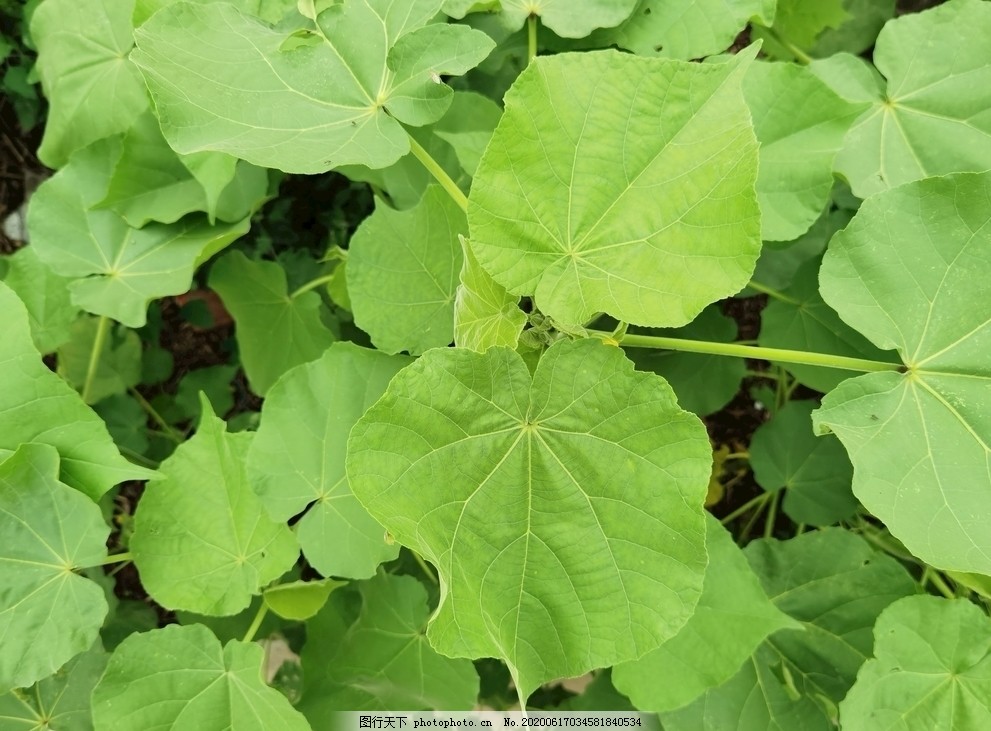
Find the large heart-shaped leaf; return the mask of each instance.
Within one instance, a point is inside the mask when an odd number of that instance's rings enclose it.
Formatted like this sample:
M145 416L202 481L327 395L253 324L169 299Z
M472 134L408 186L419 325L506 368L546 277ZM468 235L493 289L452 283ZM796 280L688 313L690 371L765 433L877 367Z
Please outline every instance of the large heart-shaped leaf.
M706 304L740 290L750 277L760 246L760 222L754 186L757 170L757 145L741 89L742 76L753 50L726 64L694 64L606 51L539 58L521 75L505 98L506 110L482 160L472 186L468 212L472 249L482 266L513 295L536 295L536 306L562 324L579 324L601 310L623 321L652 326L681 326L692 320Z
M59 458L53 446L26 443L0 464L0 572L0 636L3 640L3 651L0 655L0 689L27 687L52 674L68 660L93 645L108 609L102 588L73 572L77 569L99 565L107 555L105 543L110 532L97 505L81 493L58 482Z
M264 166L300 173L319 173L340 165L360 163L375 168L389 166L411 149L400 122L418 126L438 120L451 103L452 89L439 81L440 75L461 75L486 57L494 44L485 34L467 27L429 22L440 10L441 0L349 0L318 15L317 28L287 45L287 35L226 3L200 4L180 1L158 12L134 33L138 48L131 56L144 74L170 144L181 154L216 149Z
M844 320L881 348L898 350L907 371L869 374L845 381L827 396L813 418L818 431L834 431L847 448L855 467L853 493L916 555L931 564L945 569L991 574L991 536L987 529L991 508L991 368L991 301L986 294L991 272L991 173L954 175L915 182L867 199L848 227L831 239L820 273L822 295Z
M85 405L77 393L43 363L33 344L26 311L19 299L5 284L0 283L0 320L4 328L0 344L0 368L4 381L0 396L0 460L8 456L23 443L34 442L53 445L61 455L60 480L96 500L117 483L133 479L149 479L154 473L131 464L121 457L102 420Z
M873 93L872 106L851 129L836 162L837 170L849 180L855 194L862 197L917 179L960 171L981 171L991 168L991 116L986 112L991 104L991 31L991 5L980 0L954 0L922 13L905 15L887 23L878 38L873 55L874 64L887 80L887 88Z
M232 615L247 607L253 594L292 567L298 555L298 545L287 527L269 518L250 486L244 464L250 434L227 434L224 422L213 414L208 400L202 396L202 413L196 434L159 467L164 478L144 493L134 517L134 534L130 543L144 588L163 606L211 615Z
M508 348L494 346L483 354L457 349L432 349L394 378L382 399L357 422L350 437L347 470L353 492L395 538L435 564L443 578L441 602L428 631L431 642L441 653L455 657L500 657L509 664L523 698L542 682L639 657L674 635L692 614L700 592L706 560L702 508L711 466L711 449L699 419L679 409L669 385L656 375L636 372L620 350L596 340L555 343L541 358L532 379L524 359Z
M247 466L256 491L272 517L283 522L307 510L294 528L308 562L323 575L356 578L371 578L379 564L397 557L399 547L386 542L385 529L370 516L352 494L345 473L345 455L348 436L355 422L381 396L392 377L412 360L364 349L349 343L337 343L330 347L319 360L291 369L269 390L263 406L261 424L249 450Z
M309 725L280 692L263 682L264 649L258 644L232 641L225 646L203 625L171 626L130 636L115 651L102 678L93 693L93 720L95 728L119 731L144 731L155 728L185 728L210 731L310 731Z

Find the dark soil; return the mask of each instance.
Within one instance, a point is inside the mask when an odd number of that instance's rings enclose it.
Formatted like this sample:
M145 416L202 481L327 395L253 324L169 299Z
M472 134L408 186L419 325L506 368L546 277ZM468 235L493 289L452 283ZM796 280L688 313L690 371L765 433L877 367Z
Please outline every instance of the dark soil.
M0 224L12 213L18 210L29 194L50 172L38 161L34 153L40 143L42 130L40 126L26 133L21 130L11 101L0 93ZM22 242L12 240L5 235L0 227L0 255L9 254L23 246ZM4 67L0 63L0 72Z

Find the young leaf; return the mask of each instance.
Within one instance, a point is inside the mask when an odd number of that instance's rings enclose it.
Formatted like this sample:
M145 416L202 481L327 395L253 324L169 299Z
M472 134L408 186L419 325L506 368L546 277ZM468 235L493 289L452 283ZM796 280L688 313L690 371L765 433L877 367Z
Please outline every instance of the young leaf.
M667 731L731 731L812 729L819 731L835 728L835 707L854 683L857 670L872 653L870 631L879 613L893 601L917 592L916 584L902 566L893 559L874 551L864 540L842 529L826 529L800 535L788 541L760 540L747 545L744 554L776 607L805 626L801 629L782 629L769 637L733 678L678 711L662 714L662 721Z
M979 607L963 599L947 601L930 595L906 598L894 603L881 614L874 629L875 640L874 655L860 670L855 685L839 707L844 731L871 731L882 728L909 731L928 731L932 729L976 729L991 726L991 623Z
M461 237L461 241L464 258L455 300L454 315L454 338L457 346L483 352L489 347L498 345L516 349L522 331L526 323L526 316L519 307L520 298L509 295L503 287L493 280L477 261L467 240Z
M862 198L909 181L960 171L980 171L991 168L991 119L985 112L991 104L991 43L991 5L980 0L953 0L924 12L902 16L886 24L878 37L873 56L876 67L887 80L887 88L873 98L873 106L852 127L836 162L837 170L848 179L855 194Z
M832 238L820 274L822 297L849 323L879 347L898 351L908 371L867 374L844 382L823 399L823 407L813 415L818 432L834 431L847 448L854 465L854 493L912 553L939 568L991 574L991 540L985 516L991 515L991 479L988 474L988 446L991 441L991 368L987 357L991 344L991 302L986 293L991 274L991 227L991 173L954 175L920 181L874 196L865 202L848 227Z
M287 527L268 518L261 503L250 488L244 466L248 434L227 434L224 422L214 415L205 396L198 432L159 467L163 479L144 492L135 514L131 549L145 589L160 604L171 609L181 609L211 615L231 615L248 606L252 595L293 566L298 555L298 545Z
M135 0L118 0L109 4L101 0L45 0L32 15L31 34L39 53L37 68L49 105L45 135L37 154L45 164L53 168L63 167L73 152L103 138L125 131L148 106L147 92L139 72L127 57L133 45L131 19Z
M757 171L757 145L741 90L742 75L753 51L725 64L693 64L605 51L537 58L520 77L506 96L506 111L481 162L471 189L468 214L473 254L494 279L514 295L535 295L538 308L562 324L578 325L600 311L634 324L675 327L688 323L710 302L740 290L749 278L760 249L760 225L754 185Z
M373 519L352 494L345 472L345 457L348 435L357 420L382 395L393 376L412 361L408 358L364 349L349 343L337 343L330 347L319 360L291 369L270 389L262 408L261 424L248 452L247 468L256 492L273 518L282 522L306 510L294 528L307 561L323 575L365 579L373 576L378 565L397 557L400 548L385 541L385 529Z
M762 488L769 492L786 488L783 510L795 522L818 526L830 525L851 518L855 513L859 504L851 491L853 469L842 445L833 437L817 438L811 428L811 414L817 404L812 401L789 401L770 421L762 425L754 432L750 446L750 460L755 479Z
M662 56L686 60L704 57L726 50L752 17L763 18L768 22L773 18L775 0L640 0L628 19L616 27L594 33L592 39L599 45L615 44L642 56Z
M128 480L150 479L156 474L130 464L121 457L100 418L87 407L73 389L44 365L32 342L26 309L15 294L0 282L0 322L4 323L3 337L0 341L0 370L4 375L4 387L0 392L0 459L6 457L21 444L28 442L50 444L58 450L61 458L59 480L96 500L115 484Z
M0 546L0 572L5 586L0 595L0 635L3 639L3 651L0 655L0 689L23 688L51 675L72 657L92 646L109 608L99 585L76 574L74 570L99 565L107 555L105 543L110 531L98 506L85 496L58 481L59 459L54 447L41 444L24 444L0 464L0 534L5 538Z
M58 274L76 279L69 286L73 303L94 314L108 316L132 328L145 325L148 304L152 299L184 293L189 289L195 267L246 232L250 222L248 217L235 224L210 226L203 217L190 216L175 224L150 224L141 229L133 229L115 211L93 209L105 196L114 163L120 156L120 143L115 137L97 143L75 154L68 165L40 186L33 199L28 216L33 246L40 258Z
M500 657L510 666L523 699L542 682L639 657L674 635L690 617L700 593L706 560L702 508L711 466L711 449L699 419L679 409L669 385L656 375L635 372L620 350L595 340L556 343L543 354L532 377L523 359L509 348L490 348L484 355L459 349L434 349L395 377L383 397L354 425L349 442L347 469L353 492L391 534L435 565L442 577L442 597L427 634L437 651L453 657Z
M839 97L808 68L792 64L755 62L748 68L743 87L760 147L760 168L756 185L762 218L762 239L787 242L803 235L822 213L829 199L833 184L833 161L852 122L865 109L865 105L848 103Z
M233 251L218 260L210 271L209 286L216 291L235 320L237 338L242 364L253 392L263 396L279 377L294 366L314 360L337 339L320 318L321 301L318 294L312 291L289 295L285 271L277 263L250 260L240 252Z
M317 614L325 605L331 594L336 589L348 583L327 579L315 581L298 581L276 585L264 591L263 600L268 608L282 618L297 621L307 620Z
M677 635L641 659L614 667L613 682L618 690L630 697L636 707L643 711L662 712L684 706L709 689L721 684L733 676L768 635L783 628L801 628L800 624L778 609L769 601L757 578L731 536L712 515L707 515L706 542L710 558L699 603L695 613Z
M415 355L431 348L447 346L453 339L454 300L462 263L462 252L458 237L468 229L464 213L440 186L435 185L428 188L416 206L408 211L395 211L378 200L375 212L364 220L350 240L347 269L347 287L356 324L368 333L378 349L391 354L406 351Z
M470 661L440 656L428 643L424 630L430 613L425 588L412 577L381 574L360 585L362 603L359 617L348 627L343 620L343 608L335 594L328 605L308 624L307 641L302 653L305 683L300 709L317 729L333 726L333 712L338 711L408 709L470 710L475 705L479 690L478 676Z
M7 731L44 731L51 728L60 731L88 731L92 729L90 702L91 692L104 671L109 656L100 646L95 647L75 657L53 675L38 682L34 687L22 690L15 690L0 696L0 726Z
M123 393L141 381L141 340L134 330L122 328L116 332L111 332L104 342L90 388L88 404L94 404L107 397ZM58 373L77 390L82 390L86 380L99 325L98 318L88 316L77 319L70 329L71 340L58 349Z
M203 625L180 626L171 625L151 632L132 635L119 646L111 657L106 671L93 692L93 719L95 728L119 731L146 731L153 728L187 728L205 731L310 731L309 725L280 692L265 685L262 679L264 649L258 644L232 641L223 647L214 635Z
M69 283L66 279L56 274L41 262L34 247L28 246L1 260L7 263L7 271L0 279L17 294L28 312L32 338L37 349L42 353L50 353L71 338L70 327L79 314L79 308L71 303L68 289Z
M452 89L433 80L437 75L461 75L484 59L494 45L483 33L461 26L428 23L439 12L441 0L349 0L320 13L312 43L290 50L282 47L287 35L225 3L198 4L180 1L160 11L134 33L139 49L131 56L145 75L170 145L182 154L217 149L261 166L302 173L318 173L343 164L363 164L375 168L389 166L410 150L401 122L418 126L438 120L451 103Z

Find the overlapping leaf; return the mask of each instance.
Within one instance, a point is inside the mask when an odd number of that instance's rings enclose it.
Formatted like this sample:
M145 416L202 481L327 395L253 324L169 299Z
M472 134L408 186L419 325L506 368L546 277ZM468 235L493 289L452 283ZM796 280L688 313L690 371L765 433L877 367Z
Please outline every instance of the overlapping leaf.
M881 348L897 350L908 371L875 373L847 380L828 395L814 417L817 430L835 432L849 452L855 468L853 491L916 556L940 568L991 574L991 541L986 522L991 512L991 366L986 355L991 351L991 301L986 294L991 276L991 173L956 175L919 181L875 196L865 202L849 226L832 238L820 274L822 295L841 317Z
M152 728L193 728L204 731L309 731L309 725L281 693L262 682L264 651L260 645L234 641L225 646L203 625L171 626L149 632L132 635L117 648L93 694L93 720L96 728L120 731L145 731Z
M754 185L757 169L757 146L741 89L742 76L753 50L726 64L692 64L604 51L539 58L529 66L506 96L506 110L479 167L472 186L468 216L473 251L481 265L512 295L536 295L536 306L562 324L576 325L602 310L622 321L654 326L681 326L692 320L704 306L745 286L760 248L760 225Z
M287 527L269 518L248 483L244 462L249 434L227 434L224 422L214 415L205 397L198 432L159 467L163 478L144 493L135 515L131 546L144 588L163 606L211 615L232 615L245 608L259 589L289 569L298 557L298 545Z
M263 406L261 424L248 453L247 466L256 492L272 516L282 522L307 510L294 528L308 562L323 575L356 578L371 578L379 564L397 557L399 546L386 543L385 529L368 514L351 492L345 472L345 457L348 435L357 419L381 396L392 377L412 361L408 358L370 351L345 342L332 345L318 361L293 368L270 389Z
M764 27L758 26L754 29L754 35L765 40L765 52L777 58L793 59L798 55L812 48L820 35L830 29L839 29L849 18L845 5L848 0L820 0L811 3L804 0L777 0L773 18L772 31L768 32Z
M888 23L880 33L872 58L877 68L887 80L886 88L873 94L872 107L854 124L836 161L837 170L848 179L855 194L862 198L909 181L960 171L981 171L991 168L991 117L986 113L991 103L991 46L986 42L991 33L991 5L980 0L953 0L924 12L900 17Z
M289 294L285 270L276 263L251 260L236 250L224 256L212 266L209 284L220 296L236 322L236 334L242 363L249 382L255 393L263 396L282 374L295 366L318 358L336 339L333 333L323 322L320 315L321 299L315 291Z
M4 538L0 548L0 574L3 578L3 589L0 593L0 635L3 639L3 651L0 655L0 689L27 687L55 672L75 655L92 647L108 609L101 587L77 574L73 571L100 564L107 554L105 543L110 532L97 505L87 497L58 481L59 459L54 447L42 444L25 444L0 464L0 533Z
M150 224L141 229L134 229L114 211L91 209L105 197L114 164L120 154L119 138L109 138L76 153L69 164L41 186L32 201L28 217L33 246L40 258L58 274L75 279L69 286L73 303L94 314L105 315L134 328L145 325L147 305L153 299L188 291L196 266L247 231L250 221L246 218L235 224L210 226L204 216L190 216L175 224Z
M122 328L108 334L103 342L98 361L92 373L87 403L94 404L107 397L123 393L138 383L141 376L141 340L134 331ZM70 328L71 340L58 349L58 373L75 388L81 391L86 383L99 326L96 317L81 317Z
M494 43L483 34L466 27L429 22L440 11L441 0L349 0L318 15L316 28L302 44L284 45L288 35L225 3L201 4L178 2L160 11L134 33L139 49L131 56L144 74L170 144L180 153L219 150L260 165L294 172L317 173L345 164L363 164L375 168L389 166L409 151L409 143L400 122L418 126L439 120L451 102L452 90L440 81L440 74L460 75L487 56Z
M7 457L20 445L27 442L50 444L58 450L61 458L59 478L65 483L96 500L117 483L131 479L148 479L153 473L130 464L120 456L101 419L84 404L77 393L44 365L33 344L26 311L19 299L6 285L0 283L0 320L4 325L3 336L0 340L0 370L4 375L4 387L0 392L0 459Z
M507 29L520 30L532 14L541 22L560 36L568 38L582 38L598 28L610 28L624 21L632 12L637 0L501 0L488 7L486 3L475 0L445 0L443 10L456 18L463 18L470 10L479 9L489 11L498 9L501 22Z
M360 585L362 603L360 614L349 627L345 619L344 604L333 597L327 606L308 624L307 641L302 654L305 683L301 710L318 729L333 725L334 711L407 709L412 710L470 710L475 705L479 690L478 676L470 660L445 657L437 653L427 640L425 629L430 612L424 587L411 577L382 574Z
M347 285L355 323L369 334L377 348L388 353L408 352L415 355L434 347L447 346L453 339L454 300L463 259L459 236L468 230L464 214L442 187L434 185L428 188L416 206L408 211L395 211L379 201L373 214L364 220L350 241L347 268Z
M590 669L637 658L673 636L690 617L700 593L706 560L702 509L711 463L710 444L698 419L679 409L669 386L659 376L635 372L620 350L594 340L556 343L543 354L532 377L523 359L509 348L491 348L483 354L457 349L432 349L394 379L381 400L354 426L349 443L347 471L353 492L393 536L434 564L443 577L441 602L428 631L432 643L441 653L455 657L500 657L509 664L522 698L547 679L578 675Z
M34 248L28 246L3 259L7 266L6 273L1 277L4 283L17 294L27 311L30 322L32 339L40 352L49 353L70 339L70 327L79 313L79 308L71 303L67 280L54 273L40 261Z
M488 347L499 345L516 348L527 317L519 307L520 298L512 296L483 269L471 251L469 242L461 237L464 256L454 307L454 339L457 346L484 352Z
M977 606L963 599L949 601L928 596L907 598L894 603L880 615L875 628L874 658L863 666L852 689L839 707L844 731L873 731L880 728L908 731L929 731L933 729L976 729L991 726L991 621Z
M53 675L40 681L33 687L0 695L0 727L7 731L45 731L52 729L59 731L90 731L92 727L90 703L90 695L105 668L108 658L102 647L97 646L77 656L68 662Z

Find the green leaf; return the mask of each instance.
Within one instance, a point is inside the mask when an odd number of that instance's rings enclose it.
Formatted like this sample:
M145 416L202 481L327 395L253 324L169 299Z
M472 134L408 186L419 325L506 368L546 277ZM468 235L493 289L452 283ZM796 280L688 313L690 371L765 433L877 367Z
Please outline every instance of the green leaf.
M458 90L455 94L450 108L445 116L434 125L433 129L436 136L449 143L454 150L463 170L470 176L474 176L482 156L502 115L502 108L489 98L479 93Z
M838 95L849 102L873 104L883 97L886 83L875 67L863 58L846 53L839 53L824 59L816 59L808 67Z
M75 657L51 676L40 681L32 688L14 691L0 696L0 726L6 731L46 731L51 728L60 731L92 731L90 696L107 663L108 655L99 646L94 648Z
M237 4L239 9L243 12L251 15L271 25L277 25L290 13L295 13L299 6L296 0L239 0ZM134 26L138 27L148 20L155 12L167 6L175 4L180 0L136 0L133 21ZM217 0L193 0L202 4L208 4ZM317 0L318 5L336 1L337 0Z
M699 415L714 413L728 404L738 391L746 370L743 359L643 348L627 348L626 354L640 370L651 371L665 378L673 388L682 407ZM729 343L735 341L738 333L736 324L732 319L721 314L718 307L713 305L706 308L687 326L672 330L647 330L646 334Z
M840 52L859 54L873 46L882 26L896 14L896 0L844 0L843 5L847 18L837 26L825 28L818 36L815 43L810 50L813 55L823 57Z
M597 45L615 44L642 56L663 56L686 60L709 56L726 50L752 17L771 19L774 13L775 0L639 0L634 12L622 23L615 28L598 32L592 36Z
M798 238L819 218L827 204L833 184L833 161L852 122L865 108L863 104L851 104L840 98L808 68L792 64L756 62L748 68L743 87L760 147L760 168L756 185L762 218L762 239L786 242Z
M133 229L115 211L91 209L105 197L114 161L120 156L120 143L116 138L101 141L77 153L68 165L39 187L32 200L28 216L33 246L40 258L58 274L77 279L69 285L73 303L94 314L108 316L132 328L145 325L148 304L152 299L184 293L189 289L196 266L246 232L251 222L246 218L235 224L211 226L201 216L190 216L175 224L150 224L141 229Z
M104 421L108 430L114 441L122 449L141 455L149 448L148 431L148 415L133 397L124 395L120 395L106 398L92 408Z
M483 352L489 347L497 345L516 348L527 318L519 306L520 298L508 294L481 266L471 251L470 243L461 236L462 250L464 256L454 305L454 339L457 346Z
M761 314L761 328L758 338L759 345L763 347L801 350L889 362L897 362L895 354L880 349L843 321L834 309L824 302L819 292L819 257L800 266L790 286L781 293L784 298L772 298ZM802 384L821 392L829 392L845 381L857 375L855 371L787 363L782 365Z
M430 613L425 588L412 577L381 574L360 585L362 603L359 617L349 626L345 623L343 606L336 593L321 613L308 623L307 640L302 653L305 683L300 709L316 728L331 727L334 711L408 709L470 710L474 707L479 690L479 680L471 661L443 657L432 648L423 632Z
M95 728L119 731L146 731L153 728L194 728L200 731L309 731L309 725L280 692L265 685L262 678L265 650L258 644L233 641L224 646L202 625L181 626L172 625L150 632L133 635L123 642L112 655L105 673L93 693L93 719Z
M0 533L4 538L0 552L0 570L5 588L0 595L0 636L5 640L0 658L0 689L23 688L51 675L70 659L93 645L109 608L99 585L76 574L75 570L99 565L107 554L105 543L110 532L97 505L85 496L58 481L59 459L54 447L41 444L25 444L0 464Z
M345 472L345 455L348 436L357 419L384 393L393 376L412 361L408 358L364 349L349 343L339 343L329 347L318 361L296 367L284 375L270 390L263 405L261 424L248 453L247 467L255 490L273 518L282 522L306 510L294 529L308 562L323 575L356 578L371 578L379 564L396 558L400 548L385 541L385 529L372 518L352 494Z
M415 355L431 348L447 346L453 339L454 300L463 258L458 237L468 229L464 213L440 186L435 185L428 188L416 206L408 211L395 211L377 200L375 212L364 220L350 240L347 271L347 285L356 325L367 332L378 349L388 353L408 352Z
M94 404L107 397L126 392L128 388L138 385L141 375L141 340L135 331L124 328L110 333L100 354L89 395L89 403ZM75 321L70 330L71 340L58 349L58 373L77 390L81 390L85 383L99 325L99 318L84 316Z
M440 119L450 104L453 93L438 75L461 75L484 59L494 45L486 35L463 26L428 24L440 9L441 0L349 0L320 14L312 42L291 50L282 48L287 35L224 3L202 5L181 1L161 10L134 33L139 48L131 57L141 69L156 104L166 138L179 153L219 150L263 166L301 173L318 173L344 164L363 164L375 168L389 166L410 150L401 122L418 126Z
M753 434L749 449L751 466L755 479L763 489L769 492L787 488L782 509L794 522L818 526L830 525L850 518L855 514L859 504L851 491L853 469L841 444L833 437L817 438L811 428L811 414L818 404L812 401L789 401L770 421L760 426Z
M822 296L842 317L880 348L897 350L908 371L867 374L844 382L826 397L813 419L818 432L834 431L848 450L854 466L854 493L914 555L939 568L991 574L991 537L987 530L987 516L991 514L991 479L988 472L988 453L991 442L991 368L987 357L991 344L991 300L986 296L991 267L987 253L991 244L991 173L956 175L919 181L875 196L865 202L849 226L832 238L820 274Z
M139 73L128 57L133 44L131 20L135 0L118 0L109 4L101 0L45 0L34 13L31 22L31 34L40 54L36 67L49 103L45 135L37 155L48 167L61 168L73 152L103 138L125 131L148 106L147 91Z
M976 729L991 726L991 623L979 607L963 599L949 601L929 596L903 599L893 604L880 615L875 628L875 658L864 664L852 689L840 706L844 731L872 731L883 728L904 731L928 731L932 729Z
M468 215L473 254L494 279L514 295L535 295L539 309L564 325L579 325L600 311L634 324L676 327L691 321L708 303L740 290L750 277L760 246L760 225L754 185L757 171L757 147L740 84L752 51L727 64L692 64L661 59L645 59L613 51L540 57L523 72L506 97L506 110L481 163L472 186Z
M886 90L874 97L872 106L851 129L836 162L837 170L848 179L855 194L862 198L909 181L960 171L980 171L991 168L991 118L985 112L991 104L991 46L986 42L991 33L991 5L980 0L954 0L921 13L906 15L887 23L879 36L872 56L876 67L887 80Z
M267 607L276 614L284 619L300 621L309 619L318 613L325 605L331 594L336 589L348 583L329 579L314 581L298 581L277 585L264 591L263 599Z
M198 419L201 412L201 392L209 398L214 414L224 415L234 407L234 401L231 384L238 370L232 366L211 366L191 371L184 376L178 386L175 398L175 405L186 419Z
M807 51L813 47L820 35L829 29L838 29L850 18L845 7L845 0L818 0L812 3L805 0L777 0L771 33L759 25L754 28L754 37L765 40L764 52L778 58L793 59L796 54L792 52L788 45L782 45L778 39L783 39L785 43L802 50Z
M234 615L249 604L252 595L289 569L297 561L298 545L287 527L268 518L261 503L250 488L243 463L250 435L227 433L223 421L215 417L205 396L202 405L203 413L196 434L159 467L163 479L145 490L135 514L131 549L145 589L162 606L213 615Z
M314 360L335 341L334 334L324 325L320 315L321 300L319 295L311 290L291 297L288 292L285 270L276 263L250 260L241 253L234 251L219 259L211 269L209 284L220 296L236 323L236 335L242 363L252 390L262 397L279 377L294 366Z
M44 365L32 342L26 309L15 294L4 284L0 284L0 322L4 323L3 337L0 341L0 370L4 375L4 388L0 390L0 460L8 456L20 445L27 442L50 444L58 450L61 458L59 480L96 500L115 484L128 480L150 479L154 473L132 465L121 457L100 418L87 407L73 389Z
M530 14L537 16L540 22L559 36L567 38L582 38L598 28L612 28L627 19L633 11L637 0L501 0L501 19L506 27L515 30L522 28Z
M613 681L617 689L629 697L640 710L654 712L673 710L687 704L710 688L720 685L733 676L768 635L780 629L802 626L772 605L742 553L728 533L713 516L707 514L706 531L709 562L698 607L688 622L677 635L639 660L617 666L613 670Z
M754 272L753 280L767 287L783 291L792 283L800 267L810 259L817 258L824 252L827 244L832 235L847 225L853 215L852 211L838 209L826 213L817 220L805 234L792 242L765 242Z
M32 339L38 350L43 353L50 353L71 338L70 327L79 314L79 308L71 303L66 279L56 274L39 259L34 247L28 246L1 260L7 263L7 271L2 277L3 282L18 295L28 312Z
M858 669L871 654L871 629L882 610L894 601L917 592L916 583L896 560L876 552L861 538L841 529L825 529L800 535L788 541L762 540L751 542L743 552L776 607L803 625L803 629L783 629L770 636L735 676L682 709L661 715L662 723L667 731L750 731L754 729L827 731L835 728L836 705L853 685Z
M674 635L690 617L700 593L706 559L702 507L711 465L711 449L699 419L678 409L672 389L658 376L635 372L620 350L594 340L556 343L543 354L532 378L523 359L509 348L490 348L484 355L460 349L432 349L395 377L381 400L360 419L350 434L347 469L353 492L394 537L435 565L442 577L440 605L428 629L432 646L450 657L500 657L510 666L523 699L542 682L639 657Z

